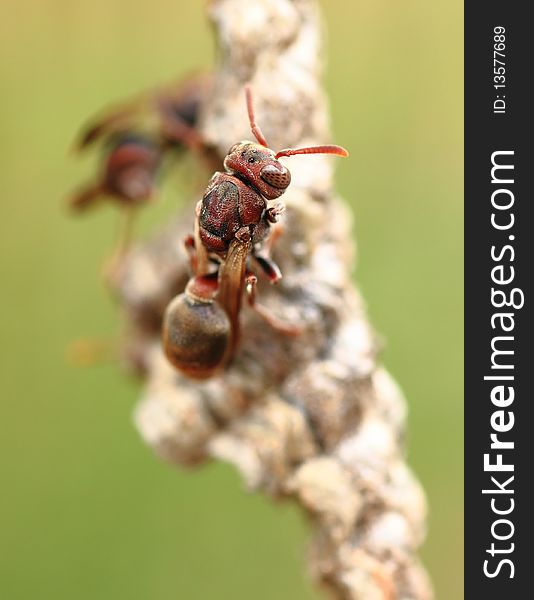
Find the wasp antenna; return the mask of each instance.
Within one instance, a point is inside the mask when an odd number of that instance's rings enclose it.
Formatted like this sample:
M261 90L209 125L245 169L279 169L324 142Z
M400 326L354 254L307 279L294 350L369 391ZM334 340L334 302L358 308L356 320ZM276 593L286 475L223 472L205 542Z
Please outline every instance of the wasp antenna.
M275 159L286 156L286 157L303 154L329 154L344 157L349 157L349 152L345 148L335 145L322 145L320 146L315 146L296 149L284 149L275 154Z
M263 146L268 147L267 142L260 128L256 123L255 118L253 102L253 97L251 87L247 85L245 88L246 100L248 114L251 130L255 137L258 142Z

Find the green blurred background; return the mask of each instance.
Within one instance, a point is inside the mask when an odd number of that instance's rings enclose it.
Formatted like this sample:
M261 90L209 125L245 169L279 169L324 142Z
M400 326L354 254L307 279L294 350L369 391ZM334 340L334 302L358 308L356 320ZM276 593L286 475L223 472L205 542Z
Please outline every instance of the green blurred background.
M0 159L2 210L0 224L1 312L0 597L7 600L54 599L144 600L221 598L266 600L319 598L303 572L307 526L294 506L273 506L261 497L244 494L238 476L227 466L213 465L193 474L179 472L157 460L141 442L131 424L131 412L140 390L112 365L83 369L68 368L63 358L66 345L80 335L106 335L117 330L116 314L101 286L97 272L113 237L116 213L107 208L82 219L68 219L59 202L88 169L66 154L75 131L100 106L212 62L213 45L201 2L102 0L1 0L0 9ZM329 33L327 85L331 98L335 139L351 149L351 160L339 163L338 178L340 193L353 200L359 251L358 276L374 325L387 341L384 360L405 391L410 405L409 460L428 491L431 510L429 536L422 553L442 600L463 598L462 409L462 163L463 7L461 1L322 0ZM159 208L143 216L142 229L147 232L173 208L177 192L173 189Z

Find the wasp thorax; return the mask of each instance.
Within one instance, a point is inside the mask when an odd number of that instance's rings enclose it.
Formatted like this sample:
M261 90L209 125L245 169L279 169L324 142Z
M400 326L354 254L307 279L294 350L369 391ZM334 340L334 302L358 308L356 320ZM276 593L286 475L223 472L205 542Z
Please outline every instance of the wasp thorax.
M231 327L229 319L225 311L215 300L202 300L183 293L175 298L166 309L164 317L162 334L164 351L169 361L179 370L190 377L199 378L205 378L211 376L218 367L222 366L231 337Z

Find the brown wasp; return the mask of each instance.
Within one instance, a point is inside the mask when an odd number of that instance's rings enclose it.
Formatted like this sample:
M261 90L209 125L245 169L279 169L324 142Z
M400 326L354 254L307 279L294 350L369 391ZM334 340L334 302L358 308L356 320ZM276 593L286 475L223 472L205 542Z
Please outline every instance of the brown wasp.
M154 196L163 164L167 157L180 155L186 150L191 150L205 163L213 167L213 156L203 142L197 128L200 113L211 87L211 77L207 75L196 75L174 85L145 94L99 118L83 130L75 146L76 150L81 151L100 143L102 147L102 160L95 181L74 193L69 201L71 208L79 212L94 206L103 199L108 199L119 205L123 213L123 223L109 267L112 274L129 245L133 218L137 208L147 204Z
M170 303L164 315L162 338L164 351L169 361L179 370L190 377L208 378L232 359L239 337L239 317L243 293L247 294L249 305L274 328L287 334L295 334L299 331L297 327L282 322L256 301L256 276L249 270L249 259L253 260L273 284L281 279L280 269L262 249L262 243L266 240L284 208L281 202L269 207L269 202L278 199L287 189L291 181L290 171L277 159L302 154L329 154L346 157L349 153L341 146L325 145L276 151L270 149L255 119L251 89L246 87L246 102L251 131L258 142L242 141L231 147L223 163L225 171L214 174L196 210L195 235L186 240L186 246L190 252L193 275L185 290Z

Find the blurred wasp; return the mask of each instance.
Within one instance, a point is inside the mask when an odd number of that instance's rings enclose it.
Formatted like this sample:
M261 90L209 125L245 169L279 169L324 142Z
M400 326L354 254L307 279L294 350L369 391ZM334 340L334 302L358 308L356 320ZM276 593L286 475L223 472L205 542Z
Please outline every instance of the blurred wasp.
M108 275L114 276L131 241L133 219L137 208L149 203L155 195L165 159L179 156L186 151L194 152L201 163L212 168L216 164L213 153L204 143L198 129L200 115L211 88L211 75L197 74L173 85L144 94L135 99L107 112L84 128L75 144L75 150L81 152L100 144L102 154L99 168L95 180L72 194L69 200L70 208L77 212L82 212L105 200L112 201L120 207L123 217L115 247L107 269Z

